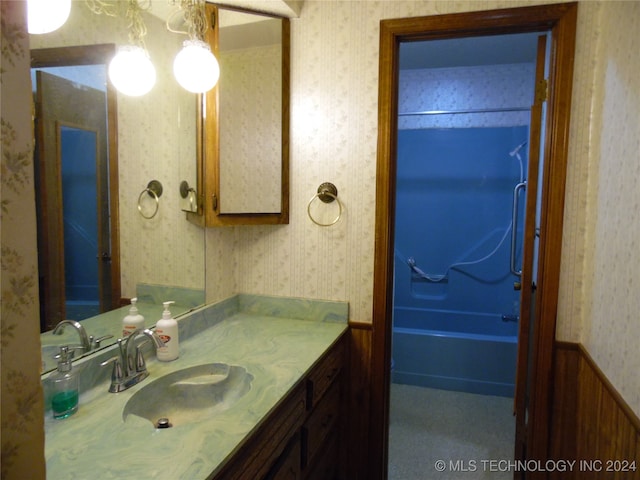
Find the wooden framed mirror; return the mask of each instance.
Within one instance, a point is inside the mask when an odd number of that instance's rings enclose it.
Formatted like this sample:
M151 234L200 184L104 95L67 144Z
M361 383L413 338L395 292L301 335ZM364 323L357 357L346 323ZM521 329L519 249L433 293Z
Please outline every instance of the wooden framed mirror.
M200 97L198 117L198 212L187 212L187 218L194 223L203 226L288 224L289 220L289 80L290 28L288 19L270 14L226 7L206 3L208 24L207 39L220 64L220 80L214 88Z

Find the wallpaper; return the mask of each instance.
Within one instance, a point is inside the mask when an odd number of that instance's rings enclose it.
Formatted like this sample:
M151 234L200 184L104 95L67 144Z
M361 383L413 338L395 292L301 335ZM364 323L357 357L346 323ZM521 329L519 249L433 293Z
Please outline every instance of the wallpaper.
M40 386L40 358L36 228L32 154L33 149L31 111L20 106L32 104L29 74L29 45L26 33L26 10L23 2L0 2L1 40L0 86L1 102L1 259L1 391L1 466L0 477L4 479L44 478L44 455L43 398Z
M246 227L207 233L207 299L216 299L218 286L227 289L231 280L238 292L293 296L349 301L350 319L370 323L372 315L374 236L375 227L379 19L517 6L517 2L471 1L467 2L349 1L325 1L305 0L300 16L291 20L291 51L290 224L286 226ZM307 216L307 205L322 182L334 182L344 207L341 219L332 227L318 227ZM331 218L336 212L329 203L319 214ZM223 252L224 259L213 260L208 253ZM217 261L215 270L209 265Z
M597 190L595 209L594 249L591 306L589 320L584 324L583 342L600 367L636 412L640 412L640 350L636 344L640 327L640 299L636 290L640 268L640 191L637 187L637 180L640 176L640 121L640 37L629 33L640 30L640 2L615 2L602 5L600 28L601 37L598 74L596 78L594 116L600 118L601 128L594 132L593 154L599 160L592 184Z
M398 129L469 127L497 127L529 124L530 112L529 108L532 103L535 77L535 64L513 64L505 65L401 70L399 77L399 114ZM487 110L496 109L490 112L428 115L402 115L402 113L426 111ZM501 109L526 107L524 111L499 111Z
M279 213L281 209L281 180L282 138L280 116L282 101L281 77L282 49L280 44L231 50L220 53L221 76L219 82L219 115L226 120L220 123L220 211L224 213L249 213L256 212Z

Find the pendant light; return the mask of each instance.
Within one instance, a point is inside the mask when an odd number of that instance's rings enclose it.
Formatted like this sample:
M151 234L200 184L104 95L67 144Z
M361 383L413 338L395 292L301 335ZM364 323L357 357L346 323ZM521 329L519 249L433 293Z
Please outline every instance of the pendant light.
M143 38L146 34L147 30L140 13L142 9L137 0L128 0L126 16L130 21L129 28L129 38L130 44L119 47L116 54L110 63L108 69L109 78L118 91L129 96L140 96L149 92L156 82L156 72L146 49Z
M173 64L174 74L179 84L188 91L195 93L203 93L214 87L218 80L220 72L219 65L208 44L200 40L186 40L183 44L183 48L176 56Z
M219 65L208 44L204 40L207 27L204 0L181 0L180 8L184 15L184 20L187 26L188 32L178 32L171 30L177 33L187 33L190 38L183 43L183 48L174 59L173 68L176 79L181 86L192 93L203 93L214 87L218 80L220 73Z
M122 93L129 96L140 96L149 92L154 85L156 80L156 72L147 52L143 47L134 45L126 45L118 48L117 52L108 67L108 74L111 81L117 90Z
M62 26L67 20L69 16L71 8L71 0L28 0L27 4L28 26L28 32L31 34L45 34L56 30Z

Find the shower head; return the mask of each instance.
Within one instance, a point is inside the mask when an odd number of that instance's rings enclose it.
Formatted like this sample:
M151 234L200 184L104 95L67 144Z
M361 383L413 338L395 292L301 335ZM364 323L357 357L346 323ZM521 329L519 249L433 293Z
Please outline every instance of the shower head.
M513 157L518 154L521 149L527 144L527 141L524 141L510 152L509 153L510 156Z

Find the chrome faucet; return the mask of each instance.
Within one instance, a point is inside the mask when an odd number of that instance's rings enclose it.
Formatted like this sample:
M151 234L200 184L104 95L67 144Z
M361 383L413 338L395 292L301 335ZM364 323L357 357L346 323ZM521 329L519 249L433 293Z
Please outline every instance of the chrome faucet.
M141 345L136 346L136 338L141 335L147 336L157 348L163 347L165 344L156 333L148 329L142 329L138 328L124 339L118 339L119 355L108 360L102 363L103 366L112 362L114 363L109 392L114 393L121 392L139 383L149 375L141 348Z
M79 322L72 320L62 320L57 324L53 330L53 334L57 335L61 335L65 329L66 325L71 325L77 331L79 335L83 353L91 351L91 343L85 329Z

